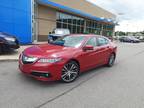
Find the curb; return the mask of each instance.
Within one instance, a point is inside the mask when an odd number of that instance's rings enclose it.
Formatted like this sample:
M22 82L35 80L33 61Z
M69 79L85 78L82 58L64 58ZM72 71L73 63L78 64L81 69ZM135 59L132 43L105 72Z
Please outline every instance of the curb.
M17 59L2 59L4 60L0 60L0 64L2 62L17 62L19 60Z

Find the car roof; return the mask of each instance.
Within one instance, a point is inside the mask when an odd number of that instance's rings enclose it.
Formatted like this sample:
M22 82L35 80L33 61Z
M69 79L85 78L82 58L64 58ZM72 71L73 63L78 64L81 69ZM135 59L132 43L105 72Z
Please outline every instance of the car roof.
M110 40L108 37L100 35L92 34L70 34L66 36L78 36L91 37L102 37Z

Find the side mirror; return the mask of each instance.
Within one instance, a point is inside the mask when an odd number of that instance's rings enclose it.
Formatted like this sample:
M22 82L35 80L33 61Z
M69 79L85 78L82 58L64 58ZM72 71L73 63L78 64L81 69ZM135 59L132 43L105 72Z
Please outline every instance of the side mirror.
M94 47L91 45L87 45L83 47L84 52L85 51L90 50L94 50Z

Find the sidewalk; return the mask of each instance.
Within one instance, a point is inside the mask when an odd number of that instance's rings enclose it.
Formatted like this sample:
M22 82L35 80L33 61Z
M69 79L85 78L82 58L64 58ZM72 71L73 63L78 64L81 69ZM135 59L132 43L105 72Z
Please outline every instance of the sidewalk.
M17 61L21 52L28 47L33 46L31 45L25 45L27 46L22 46L17 50L16 50L3 54L0 55L0 62L3 61Z

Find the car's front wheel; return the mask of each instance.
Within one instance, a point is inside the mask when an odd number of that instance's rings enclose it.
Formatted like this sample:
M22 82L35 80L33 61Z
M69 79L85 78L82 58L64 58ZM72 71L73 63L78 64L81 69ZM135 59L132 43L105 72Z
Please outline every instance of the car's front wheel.
M68 83L72 82L78 77L80 68L79 69L79 65L74 61L69 61L71 62L66 63L64 66L62 70L61 79L62 81Z

